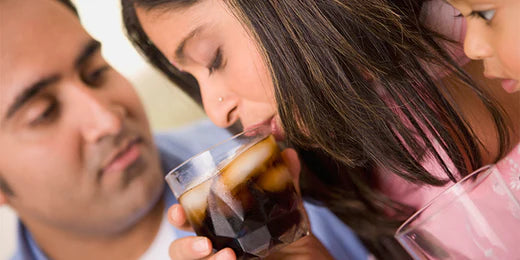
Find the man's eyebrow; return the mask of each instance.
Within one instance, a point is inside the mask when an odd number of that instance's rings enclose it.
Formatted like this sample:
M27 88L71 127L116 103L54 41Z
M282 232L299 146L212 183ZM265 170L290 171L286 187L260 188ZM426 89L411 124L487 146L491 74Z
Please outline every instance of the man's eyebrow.
M178 46L175 52L175 57L181 64L183 60L185 57L184 50L185 44L186 46L187 41L194 37L202 28L199 26L188 34L181 42Z
M47 87L60 80L60 76L54 75L43 79L33 84L26 88L17 96L12 104L8 109L5 119L6 120L10 118L25 104L32 98L42 91Z
M90 57L97 51L101 48L101 43L98 41L93 39L87 43L81 52L77 57L74 64L75 69L78 69L85 64Z

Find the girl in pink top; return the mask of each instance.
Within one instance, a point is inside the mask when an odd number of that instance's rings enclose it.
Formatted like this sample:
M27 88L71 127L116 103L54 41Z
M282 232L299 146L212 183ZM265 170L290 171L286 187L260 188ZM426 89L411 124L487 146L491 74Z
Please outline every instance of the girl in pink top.
M452 5L459 10L462 16L464 16L467 22L467 30L464 42L464 52L469 58L477 60L482 60L484 64L484 76L488 78L500 80L503 89L508 93L514 94L520 90L520 1L516 0L448 0ZM514 194L520 199L520 143L518 143L510 152L506 157L497 162L497 166ZM520 104L520 98L516 100Z
M517 92L520 88L518 81L520 77L520 35L517 31L520 25L520 20L514 15L520 15L520 1L512 0L494 0L484 1L472 0L460 1L450 1L454 6L459 8L460 12L448 5L439 1L433 1L425 6L426 13L436 13L436 16L427 16L426 21L428 25L445 35L458 42L464 42L464 47L460 45L450 45L451 52L460 65L468 63L469 59L484 60L484 76L491 79L500 79L502 86L507 93ZM417 208L422 207L453 183L449 183L445 186L426 186L419 184L415 185L390 173L386 168L382 167L378 169L378 181L380 189L392 199ZM497 166L513 191L520 195L520 143L506 155L498 161ZM441 178L443 171L435 160L426 158L422 162L424 167ZM441 149L439 144L433 145L437 151L449 165L450 169L456 170L449 158ZM442 71L436 71L436 75L442 77L447 75ZM495 18L495 13L499 7L499 18ZM520 103L520 97L516 93L516 102Z

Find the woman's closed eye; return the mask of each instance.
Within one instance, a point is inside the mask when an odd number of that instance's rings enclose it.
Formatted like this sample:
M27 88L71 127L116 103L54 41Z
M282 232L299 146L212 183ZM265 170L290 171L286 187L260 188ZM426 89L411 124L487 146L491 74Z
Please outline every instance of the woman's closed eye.
M215 55L211 62L208 66L210 76L215 70L217 70L222 67L223 60L221 48L219 47L216 51Z

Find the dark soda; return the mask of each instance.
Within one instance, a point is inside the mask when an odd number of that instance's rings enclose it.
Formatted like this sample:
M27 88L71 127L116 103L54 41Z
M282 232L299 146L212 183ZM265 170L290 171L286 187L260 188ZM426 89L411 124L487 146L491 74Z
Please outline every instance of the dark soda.
M212 242L214 248L218 250L229 247L235 251L238 259L249 259L264 258L270 253L308 234L308 223L303 209L301 200L295 189L288 169L283 160L273 137L270 136L237 155L231 162L227 164L212 178L198 185L184 193L179 200L188 215L188 219L198 235L208 237Z

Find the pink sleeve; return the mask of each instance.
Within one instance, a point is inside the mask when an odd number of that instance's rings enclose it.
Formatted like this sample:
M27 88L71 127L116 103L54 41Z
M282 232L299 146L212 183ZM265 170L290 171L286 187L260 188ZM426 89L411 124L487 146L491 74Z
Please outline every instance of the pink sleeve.
M505 182L511 190L514 196L520 200L520 142L507 156L502 159L496 164L499 171L503 177Z

